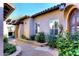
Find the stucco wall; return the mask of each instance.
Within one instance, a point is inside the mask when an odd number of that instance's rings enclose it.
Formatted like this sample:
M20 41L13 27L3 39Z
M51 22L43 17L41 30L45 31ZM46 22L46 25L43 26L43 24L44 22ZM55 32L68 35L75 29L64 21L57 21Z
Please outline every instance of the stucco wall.
M30 26L29 22L30 20L28 19L30 18L24 20L24 34L28 39L29 37L29 33L30 35L29 30L30 32L29 26Z
M4 21L3 24L4 24L3 27L4 28L3 31L3 35L8 37L8 30L7 28L8 24L7 26L6 21ZM1 30L1 32L2 32L2 31Z
M19 25L18 34L18 35L19 40L24 32L24 25L22 24Z
M64 29L64 32L66 30L67 26L67 21L65 17L64 13L68 13L66 12L67 10L64 12L64 9L63 11L57 10L54 11L52 11L48 13L40 15L34 18L30 18L26 19L22 22L24 22L24 25L20 25L19 31L18 35L20 36L22 33L23 32L25 36L29 38L30 36L35 34L35 23L39 23L40 25L40 31L42 31L46 33L47 34L48 34L50 29L49 24L49 20L53 20L58 19L60 24L62 24L62 25ZM79 4L72 4L75 5L79 8ZM69 5L71 4L67 4L67 6ZM21 32L21 33L20 34L20 32Z
M19 25L18 36L19 40L20 39L22 34L24 34L27 38L31 38L29 37L35 34L34 30L35 30L34 26L34 22L33 18L27 18L29 19L26 19L22 22L24 23Z
M24 19L23 24L19 24L18 33L18 38L21 39L21 36L22 34L25 35L28 39L30 35L29 31L31 30L29 29L31 24L30 23L31 19L30 21L30 18L26 19Z
M34 23L39 23L40 25L40 30L46 33L46 34L49 33L49 28L50 30L49 25L49 20L53 20L58 19L59 20L59 24L60 22L63 26L65 30L66 23L64 19L64 15L63 11L57 10L54 11L50 12L42 15L35 18L34 19Z
M64 11L57 10L53 11L52 11L48 13L35 17L34 19L32 18L25 19L23 22L24 22L24 25L20 24L19 27L19 34L18 32L19 38L24 30L24 35L29 38L30 38L30 36L35 34L35 23L39 23L40 25L40 31L45 32L45 34L48 34L50 29L49 24L49 20L53 20L58 19L59 20L59 24L63 24L62 25L65 31L66 27L66 20L64 18Z
M15 26L13 25L6 24L6 21L3 21L3 35L9 37L8 34L10 32L14 32L15 30ZM11 27L11 31L10 29ZM1 26L2 26L2 25L1 24Z
M31 36L35 34L35 31L34 20L33 18L29 18L29 31L30 29L29 34Z

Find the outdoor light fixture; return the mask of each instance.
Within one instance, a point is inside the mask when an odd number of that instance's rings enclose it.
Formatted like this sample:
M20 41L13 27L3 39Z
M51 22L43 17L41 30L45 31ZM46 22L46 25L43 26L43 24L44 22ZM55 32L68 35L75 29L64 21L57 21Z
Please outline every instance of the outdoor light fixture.
M61 11L64 10L65 6L65 3L62 3L59 7L59 8Z

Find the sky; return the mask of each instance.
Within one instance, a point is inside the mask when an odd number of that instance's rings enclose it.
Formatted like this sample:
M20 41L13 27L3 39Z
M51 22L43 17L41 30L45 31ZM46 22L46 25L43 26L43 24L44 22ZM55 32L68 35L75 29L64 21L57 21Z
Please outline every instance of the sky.
M31 16L32 15L39 12L51 7L53 7L53 6L58 4L55 3L12 3L12 6L16 7L15 8L15 9L9 17L9 19L10 19L14 20L19 18L25 15Z

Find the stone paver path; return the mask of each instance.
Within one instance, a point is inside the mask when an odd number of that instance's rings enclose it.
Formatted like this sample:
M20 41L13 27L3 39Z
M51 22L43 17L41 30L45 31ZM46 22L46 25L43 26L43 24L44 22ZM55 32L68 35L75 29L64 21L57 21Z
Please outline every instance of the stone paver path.
M53 49L51 50L47 48L49 47L41 47L30 43L19 41L15 42L18 43L15 45L19 45L22 49L22 51L21 55L24 56L57 56L58 52L57 53L57 49ZM45 50L44 51L44 49L45 49Z

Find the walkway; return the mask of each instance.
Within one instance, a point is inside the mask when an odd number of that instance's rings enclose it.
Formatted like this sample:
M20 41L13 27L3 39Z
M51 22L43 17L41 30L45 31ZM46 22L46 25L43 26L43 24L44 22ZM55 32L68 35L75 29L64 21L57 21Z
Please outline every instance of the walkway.
M22 54L20 55L25 56L56 56L57 54L57 49L53 49L53 50L48 49L48 47L41 47L36 45L32 43L24 42L18 40L16 43L18 44L16 45L19 45L22 49Z

